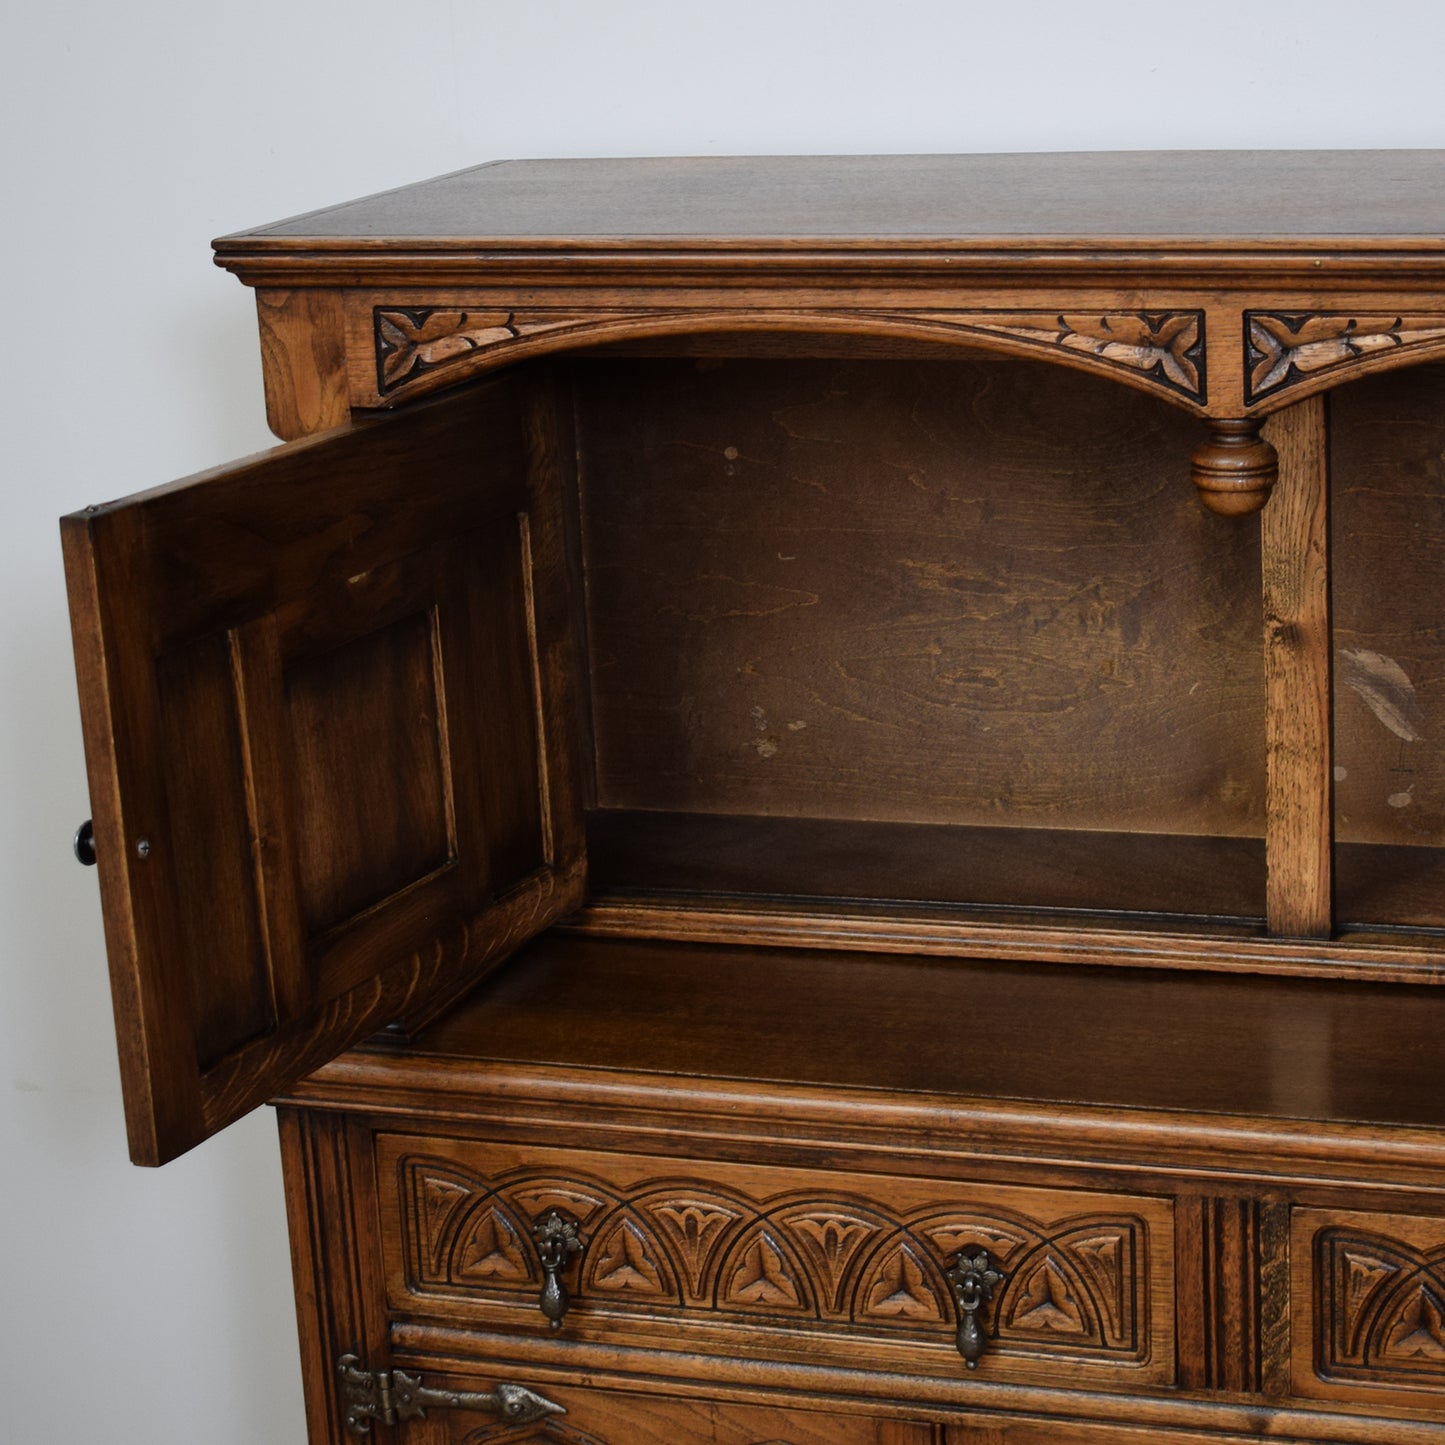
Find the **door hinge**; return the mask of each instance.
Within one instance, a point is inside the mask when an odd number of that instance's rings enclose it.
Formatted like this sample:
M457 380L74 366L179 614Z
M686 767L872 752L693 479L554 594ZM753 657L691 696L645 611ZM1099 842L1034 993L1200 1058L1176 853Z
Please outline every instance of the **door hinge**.
M374 1423L393 1425L410 1419L423 1418L431 1408L456 1408L496 1414L508 1423L527 1424L551 1415L566 1414L565 1408L522 1386L504 1382L487 1392L462 1392L424 1386L420 1377L403 1371L368 1371L356 1355L346 1354L337 1361L347 1431L357 1435L369 1434Z

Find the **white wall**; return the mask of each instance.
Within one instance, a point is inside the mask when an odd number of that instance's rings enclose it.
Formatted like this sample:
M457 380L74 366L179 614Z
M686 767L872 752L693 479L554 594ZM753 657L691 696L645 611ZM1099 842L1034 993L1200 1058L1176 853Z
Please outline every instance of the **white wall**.
M260 0L220 7L161 0L55 0L9 8L4 21L3 153L0 553L0 1437L20 1444L106 1440L117 1445L293 1445L304 1433L274 1123L264 1110L161 1172L133 1170L126 1157L94 875L69 860L69 831L88 813L55 516L266 445L251 295L209 264L211 236L481 160L510 155L1217 147L1445 146L1445 9L1433 0L1218 0L1206 7L1142 0L873 0L732 0L507 0Z

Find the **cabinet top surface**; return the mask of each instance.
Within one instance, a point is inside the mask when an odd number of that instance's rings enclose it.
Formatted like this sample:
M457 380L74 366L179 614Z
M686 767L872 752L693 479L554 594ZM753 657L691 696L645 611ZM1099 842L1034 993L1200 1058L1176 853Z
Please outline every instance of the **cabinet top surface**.
M1141 241L1166 247L1213 247L1232 243L1439 246L1445 239L1445 151L1250 151L552 160L494 162L222 238L216 244L219 260L273 250L403 249L724 249L982 247L1050 242L1107 249Z

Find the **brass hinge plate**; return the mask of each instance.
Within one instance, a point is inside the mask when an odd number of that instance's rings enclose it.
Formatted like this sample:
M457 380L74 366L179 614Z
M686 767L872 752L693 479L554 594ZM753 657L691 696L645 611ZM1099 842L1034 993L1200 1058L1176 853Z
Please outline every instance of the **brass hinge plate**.
M501 1383L488 1392L451 1391L424 1386L420 1377L403 1371L372 1371L364 1369L358 1356L346 1354L337 1361L347 1431L358 1436L368 1434L375 1423L394 1425L410 1419L423 1418L429 1408L455 1408L494 1414L510 1424L527 1424L551 1415L566 1414L565 1408L526 1388L512 1383Z

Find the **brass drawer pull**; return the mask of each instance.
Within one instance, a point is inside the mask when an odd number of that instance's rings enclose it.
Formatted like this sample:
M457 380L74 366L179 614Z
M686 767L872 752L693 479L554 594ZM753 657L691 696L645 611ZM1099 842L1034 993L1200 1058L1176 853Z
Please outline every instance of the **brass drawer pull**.
M580 1255L587 1245L577 1220L553 1208L533 1222L533 1231L544 1279L539 1304L552 1329L559 1330L570 1304L570 1298L562 1278L563 1273L573 1256Z
M959 1314L957 1345L968 1369L975 1369L987 1343L979 1322L984 1304L992 1299L995 1288L1006 1280L1006 1275L998 1269L985 1249L980 1248L973 1255L961 1251L946 1275L952 1287Z

